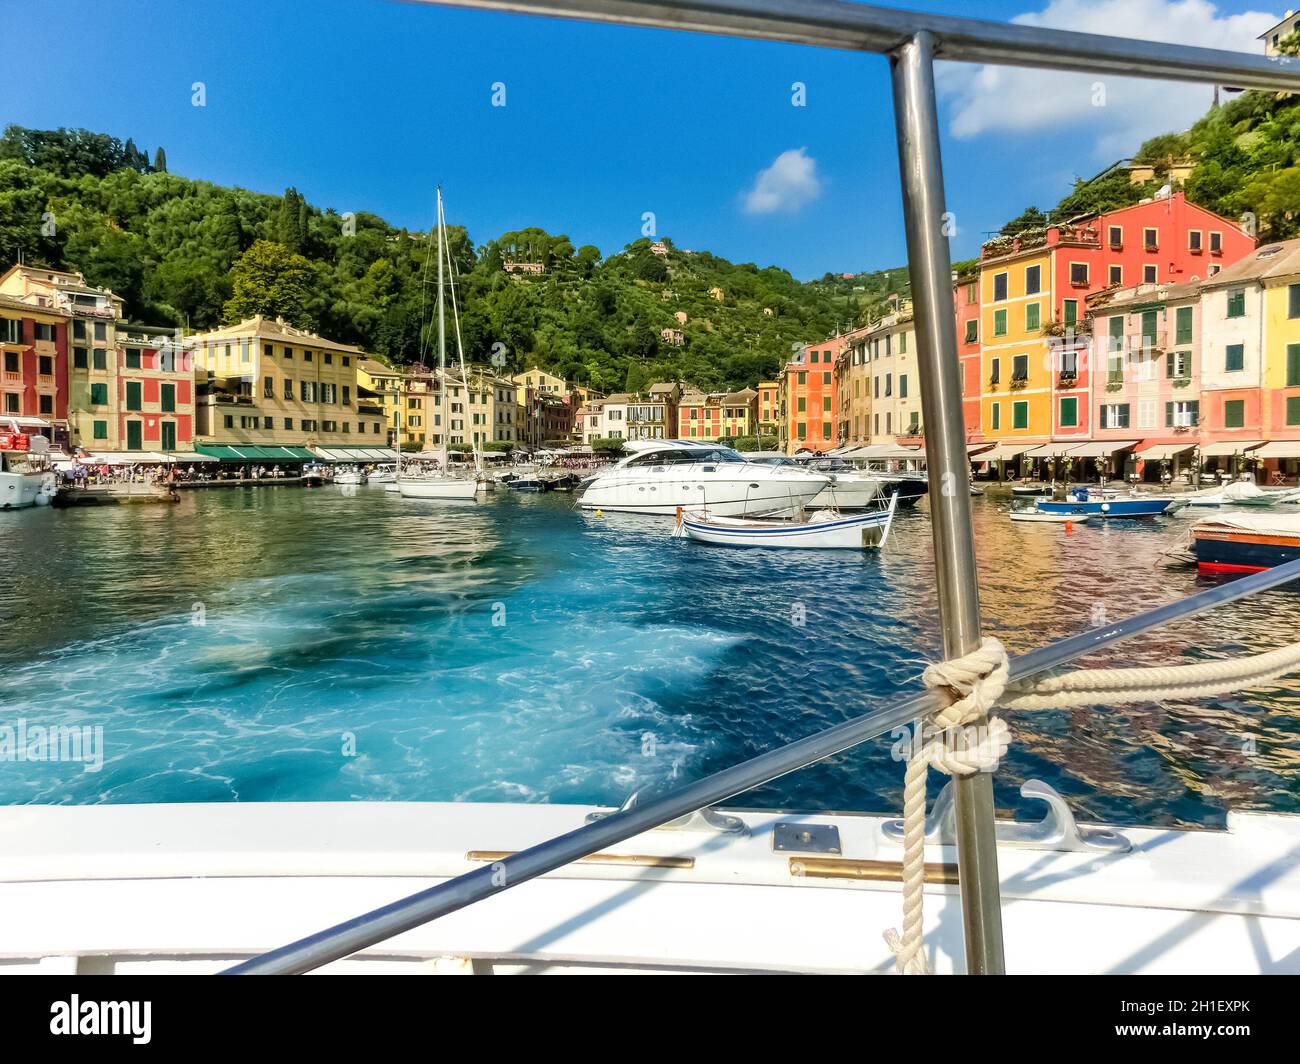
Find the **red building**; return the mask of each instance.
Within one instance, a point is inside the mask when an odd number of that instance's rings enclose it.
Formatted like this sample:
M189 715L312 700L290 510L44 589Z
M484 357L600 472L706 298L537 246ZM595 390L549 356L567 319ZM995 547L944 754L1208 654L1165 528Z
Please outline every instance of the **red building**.
M3 364L0 368L0 418L16 422L28 435L44 435L57 448L66 447L68 440L68 315L56 308L36 305L12 296L0 295L0 348Z
M964 424L968 443L982 442L983 438L980 404L981 383L980 314L980 275L977 267L958 276L954 285L954 307L956 322L957 351L961 368Z
M119 449L130 451L192 451L194 435L194 380L192 356L181 349L178 342L165 347L159 346L167 337L167 331L147 329L133 335L128 327L119 327L117 334L118 347L114 354L118 362L116 409L112 415L117 422L107 439L116 441Z

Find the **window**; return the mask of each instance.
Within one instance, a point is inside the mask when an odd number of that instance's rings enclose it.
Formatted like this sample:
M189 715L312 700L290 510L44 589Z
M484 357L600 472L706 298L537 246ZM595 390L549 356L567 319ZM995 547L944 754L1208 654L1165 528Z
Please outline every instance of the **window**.
M1219 273L1221 269L1220 265L1216 263L1210 263L1208 270L1208 276L1213 276Z
M1158 231L1154 228L1146 227L1143 231L1143 237L1144 249L1150 251L1158 250Z
M1076 323L1078 319L1078 301L1073 299L1067 299L1063 301L1063 316L1065 324L1072 325Z
M1156 427L1157 407L1157 400L1140 400L1138 404L1138 428L1152 428Z
M1111 265L1108 269L1108 284L1111 286L1118 286L1123 284L1123 268L1119 265Z
M176 426L175 422L163 422L161 425L161 444L164 451L176 450Z
M797 412L806 412L806 398L801 396L797 400Z
M94 325L94 340L106 340L106 324L103 322L96 322Z
M175 404L176 386L173 384L162 384L160 390L160 409L164 412L174 412L176 408Z
M1124 334L1125 320L1122 315L1110 317L1108 321L1108 351L1112 353L1124 351Z
M285 399L290 400L294 399L294 381L286 377L283 382L283 395ZM412 400L413 404L416 401Z
M73 335L75 339L86 339L85 321L79 319L73 322Z
M130 411L138 411L142 409L141 381L128 381L126 384L126 409Z
M107 356L106 349L102 348L94 348L93 353L92 367L96 370L105 370L107 367Z
M54 414L53 405L54 397L47 394L41 394L39 397L39 414Z
M1157 312L1153 310L1142 311L1141 318L1141 348L1146 350L1154 346L1156 342L1157 322Z
M995 357L991 360L990 383L995 385L1000 382L1000 358Z
M1286 387L1300 387L1300 344L1287 344L1286 353Z
M1300 317L1300 284L1292 284L1288 286L1288 318L1294 319Z
M16 393L5 393L5 410L9 413L20 413L20 396Z
M1286 401L1286 425L1291 426L1300 425L1300 396L1288 397Z
M1175 314L1175 342L1179 344L1191 344L1193 339L1193 307L1177 307Z
M1233 344L1226 346L1225 353L1225 371L1230 372L1240 371L1244 369L1244 344Z
M1157 283L1158 266L1151 264L1146 264L1143 268L1143 284L1153 284Z
M991 409L992 430L996 430L1000 429L1000 403L993 403Z
M827 395L823 400L823 412L830 412L832 408L831 402L831 398Z
M1242 428L1245 424L1245 400L1224 400L1224 428Z
M1028 412L1029 406L1028 402L1022 401L1013 403L1013 429L1024 429L1028 427Z
M1108 226L1108 242L1111 249L1116 250L1122 249L1123 243L1123 231L1121 226Z
M34 336L35 340L53 342L55 339L55 326L43 323L35 323L34 328Z
M908 349L908 333L904 332L904 333L899 334L899 353L906 353Z
M1190 377L1191 351L1174 351L1166 354L1166 377L1172 379L1186 379Z
M1028 266L1025 270L1025 295L1032 295L1041 292L1041 265Z
M993 275L993 301L1002 301L1008 299L1008 274L1004 272Z
M1005 336L1007 333L1007 311L1004 309L994 311L994 337Z
M1040 328L1040 304L1036 302L1025 305L1025 327L1027 331L1034 331Z
M828 372L823 374L823 385L828 387L831 383L832 374Z
M1073 285L1086 287L1089 283L1089 266L1087 262L1077 263L1070 263L1070 283Z
M806 384L807 375L806 371L802 371L797 373L797 384L801 386Z
M893 392L892 386L893 378L892 372L885 375L885 396L888 397L892 396Z
M75 369L87 369L89 364L89 351L84 347L75 347L73 350L73 364Z
M829 422L823 422L822 428L823 430L823 439L829 440L832 436L832 424Z
M1230 290L1227 294L1226 317L1230 318L1245 317L1245 293L1244 289Z
M313 361L313 352L304 349L302 357L304 362L309 362ZM288 353L290 349L286 349L286 353ZM314 425L313 430L314 432Z
M294 426L293 419L287 417L283 419L283 428L286 430L292 430Z
M97 420L92 422L92 431L94 439L108 439L108 425L107 421L101 420Z
M1190 230L1188 235L1189 239L1189 250L1195 254L1200 254L1203 250L1202 246L1203 232L1198 230Z
M274 379L268 376L264 378L264 398L274 398Z
M223 418L223 426L227 429L233 429L234 425L234 420L232 415L226 414Z
M40 376L52 376L54 373L54 359L50 356L38 356L38 372Z
M1064 397L1060 399L1059 412L1059 422L1062 427L1078 427L1078 399L1074 397Z
M1013 364L1012 381L1024 381L1028 379L1028 371L1029 355L1017 355L1013 357Z
M97 383L90 386L90 401L92 405L107 405L108 401L108 387L106 383Z
M1121 429L1129 427L1130 413L1130 404L1108 404L1100 407L1099 414L1099 429Z
M899 398L908 398L908 379L906 374L900 374L899 379Z
M972 344L978 342L978 319L970 319L965 324L965 343Z
M332 353L325 353L323 357L324 357L324 363L328 365L332 363Z
M1209 234L1209 247L1212 254L1219 254L1222 252L1222 232L1211 231Z
M1166 427L1193 427L1199 422L1199 401L1176 401L1174 402L1166 402Z

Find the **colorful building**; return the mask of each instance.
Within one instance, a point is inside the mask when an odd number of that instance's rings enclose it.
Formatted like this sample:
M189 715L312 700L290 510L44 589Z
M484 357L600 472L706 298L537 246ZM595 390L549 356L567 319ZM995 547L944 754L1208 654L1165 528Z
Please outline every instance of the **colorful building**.
M419 449L416 444L420 442L413 433L406 411L407 392L405 371L388 365L373 357L360 357L356 364L358 401L364 400L382 409L388 446L393 446L399 434L401 446L407 449Z
M968 443L977 443L983 440L981 403L980 290L980 272L977 266L960 274L954 282L954 308L958 357L961 369L963 402L963 416Z
M1251 251L1255 243L1232 222L1186 201L1182 191L1090 218L985 242L980 263L981 427L985 438L1012 442L1028 450L1034 445L1091 438L1088 367L1078 362L1086 296L1101 289L1214 280L1219 271Z
M688 390L680 396L677 405L677 439L729 440L756 435L758 392L749 388L729 393L704 393L697 390Z
M913 315L910 301L894 299L892 311L862 330L862 349L868 365L870 413L868 443L873 444L920 445L923 431Z
M783 418L780 405L781 399L781 386L776 380L758 381L756 388L757 392L757 418L760 435L779 438Z
M245 445L302 449L317 446L386 451L389 447L385 408L372 401L363 401L357 392L357 365L366 355L361 349L327 339L282 322L258 316L230 326L185 337L185 350L192 356L196 385L196 448Z
M1157 481L1180 474L1190 464L1198 438L1201 380L1201 318L1200 285L1193 283L1178 285L1147 285L1103 291L1088 297L1088 309L1094 334L1092 362L1097 370L1091 374L1091 404L1092 440L1114 444L1114 450L1094 456L1101 459L1113 456L1115 472L1121 468L1145 480Z
M836 445L836 392L834 367L839 357L864 331L860 329L846 334L841 334L814 344L800 346L783 368L781 384L781 402L786 412L781 433L781 446L789 455L801 450L821 452L833 449Z
M69 446L68 405L68 336L70 315L66 312L28 302L11 295L0 295L0 357L4 361L0 373L0 421L7 427L12 421L27 435L44 435L56 449Z
M631 440L673 439L677 424L677 403L682 393L680 385L673 381L654 384L646 393L617 393L606 398L603 405L604 424L607 437Z

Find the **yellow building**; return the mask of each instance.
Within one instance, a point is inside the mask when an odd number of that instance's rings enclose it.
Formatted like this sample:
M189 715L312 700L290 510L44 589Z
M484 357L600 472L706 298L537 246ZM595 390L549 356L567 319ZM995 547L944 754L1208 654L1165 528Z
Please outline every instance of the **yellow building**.
M532 389L539 393L564 397L568 392L568 385L563 378L542 370L538 366L521 373L515 374L511 379L515 386L520 389Z
M782 420L781 399L780 392L781 386L778 381L759 381L757 388L757 416L760 432L764 435L778 436Z
M1300 457L1300 448L1293 441L1300 441L1300 239L1283 243L1281 252L1273 255L1274 265L1262 276L1265 323L1264 330L1261 425L1264 437L1269 443L1267 457L1293 460Z
M836 400L839 405L837 437L841 446L848 444L869 444L871 440L871 364L866 337L860 337L840 354L835 364L836 382Z
M359 400L364 400L382 409L387 442L392 445L396 433L401 432L401 445L406 446L418 442L412 434L405 411L406 389L406 376L403 370L392 367L372 357L362 357L357 360L357 392Z
M313 446L388 449L384 407L372 401L362 401L358 394L358 364L366 355L358 348L332 341L282 322L257 316L231 326L186 337L185 348L192 357L197 388L196 411L198 443L227 446L240 444L302 448Z
M1047 359L1044 327L1051 321L1052 295L1051 254L1044 246L983 261L980 268L982 405L981 412L984 435L990 438L1047 443L1053 432L1051 367Z

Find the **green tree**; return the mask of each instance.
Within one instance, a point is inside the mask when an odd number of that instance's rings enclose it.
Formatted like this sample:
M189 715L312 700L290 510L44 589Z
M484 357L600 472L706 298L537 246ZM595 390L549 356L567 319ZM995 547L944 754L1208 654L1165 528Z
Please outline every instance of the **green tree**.
M230 272L231 295L224 308L223 315L225 323L235 323L251 316L280 317L291 324L301 327L311 327L315 324L309 311L313 292L314 272L310 262L283 245L259 239L234 264Z

